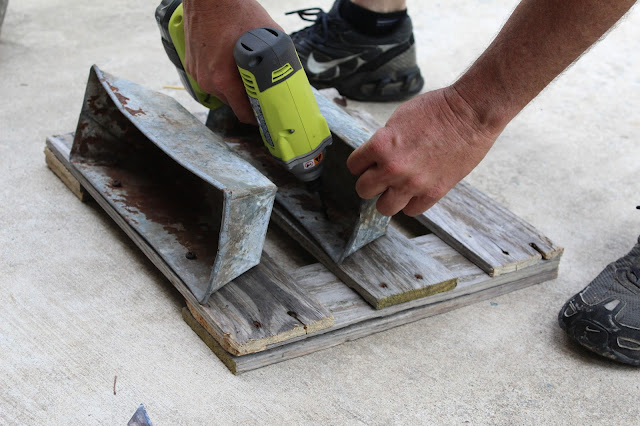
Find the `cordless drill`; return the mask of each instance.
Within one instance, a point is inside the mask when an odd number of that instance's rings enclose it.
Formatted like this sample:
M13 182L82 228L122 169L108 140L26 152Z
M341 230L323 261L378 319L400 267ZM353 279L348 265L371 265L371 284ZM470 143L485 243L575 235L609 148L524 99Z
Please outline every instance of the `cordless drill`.
M270 154L297 178L306 183L311 190L319 191L323 163L327 146L332 143L331 134L325 119L321 114L310 85L291 38L280 30L266 27L248 31L241 36L234 47L234 58L258 124L263 141ZM177 69L184 85L194 99L210 109L215 109L223 104L218 98L203 91L192 77L186 73L184 66L185 47L182 0L162 0L155 13L165 51Z

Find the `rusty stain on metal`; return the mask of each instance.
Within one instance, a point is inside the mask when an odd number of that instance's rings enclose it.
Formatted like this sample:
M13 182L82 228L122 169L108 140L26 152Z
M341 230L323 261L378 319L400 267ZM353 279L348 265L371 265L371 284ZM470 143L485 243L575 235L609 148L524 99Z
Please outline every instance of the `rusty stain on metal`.
M203 125L173 99L123 79L104 73L94 66L91 71L70 157L72 164L113 207L121 217L141 235L183 281L201 303L206 303L212 292L259 263L276 189L274 185L254 168L231 151Z
M136 110L134 110L128 107L123 108L132 115L134 116L142 114L145 115L147 114L140 108Z

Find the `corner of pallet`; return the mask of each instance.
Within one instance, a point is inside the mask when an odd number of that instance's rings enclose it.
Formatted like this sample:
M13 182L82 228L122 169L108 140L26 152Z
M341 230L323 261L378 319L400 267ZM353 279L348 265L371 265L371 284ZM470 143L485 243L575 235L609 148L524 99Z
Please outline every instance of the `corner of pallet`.
M50 170L63 182L80 201L85 202L89 201L91 197L84 187L79 182L70 172L67 167L48 146L45 146L44 151L45 157L45 161Z

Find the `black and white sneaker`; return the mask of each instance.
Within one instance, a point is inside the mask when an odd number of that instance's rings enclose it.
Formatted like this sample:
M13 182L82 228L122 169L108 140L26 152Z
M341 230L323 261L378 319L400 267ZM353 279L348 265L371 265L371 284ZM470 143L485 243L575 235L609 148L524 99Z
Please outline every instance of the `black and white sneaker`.
M628 254L607 266L594 280L565 304L558 316L559 324L569 335L573 339L583 346L605 357L624 363L640 367L640 237L638 242Z
M296 13L304 20L314 22L314 24L291 34L294 43L311 84L318 89L330 87L335 87L343 96L362 101L392 101L401 100L416 94L422 89L424 82L416 61L416 53L411 20L406 15L391 33L379 37L359 33L340 16L339 9L340 0L337 0L328 14L318 8L304 9L287 13Z

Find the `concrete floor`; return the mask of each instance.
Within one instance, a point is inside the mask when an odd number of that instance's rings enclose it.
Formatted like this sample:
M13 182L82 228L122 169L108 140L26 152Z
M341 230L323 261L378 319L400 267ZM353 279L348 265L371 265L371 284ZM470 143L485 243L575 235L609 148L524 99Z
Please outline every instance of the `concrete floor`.
M191 109L198 108L184 93L161 88L179 82L161 47L153 13L158 0L94 2L83 0L10 0L0 41L0 424L126 424L140 402L145 404L154 424L412 424L416 423L567 424L637 424L640 414L640 371L593 356L570 342L556 324L559 307L610 262L629 250L640 231L637 190L640 150L640 59L637 48L640 37L640 12L638 8L516 118L469 180L566 248L557 280L237 377L233 377L181 319L182 298L114 223L93 205L81 204L46 167L42 151L46 136L74 131L90 64L174 96ZM424 2L409 0L427 90L449 84L483 50L516 4L516 0ZM303 3L290 0L263 2L288 31L303 26L297 17L283 17L283 12L305 6L330 7L331 0ZM392 112L394 105L363 105L382 120Z

